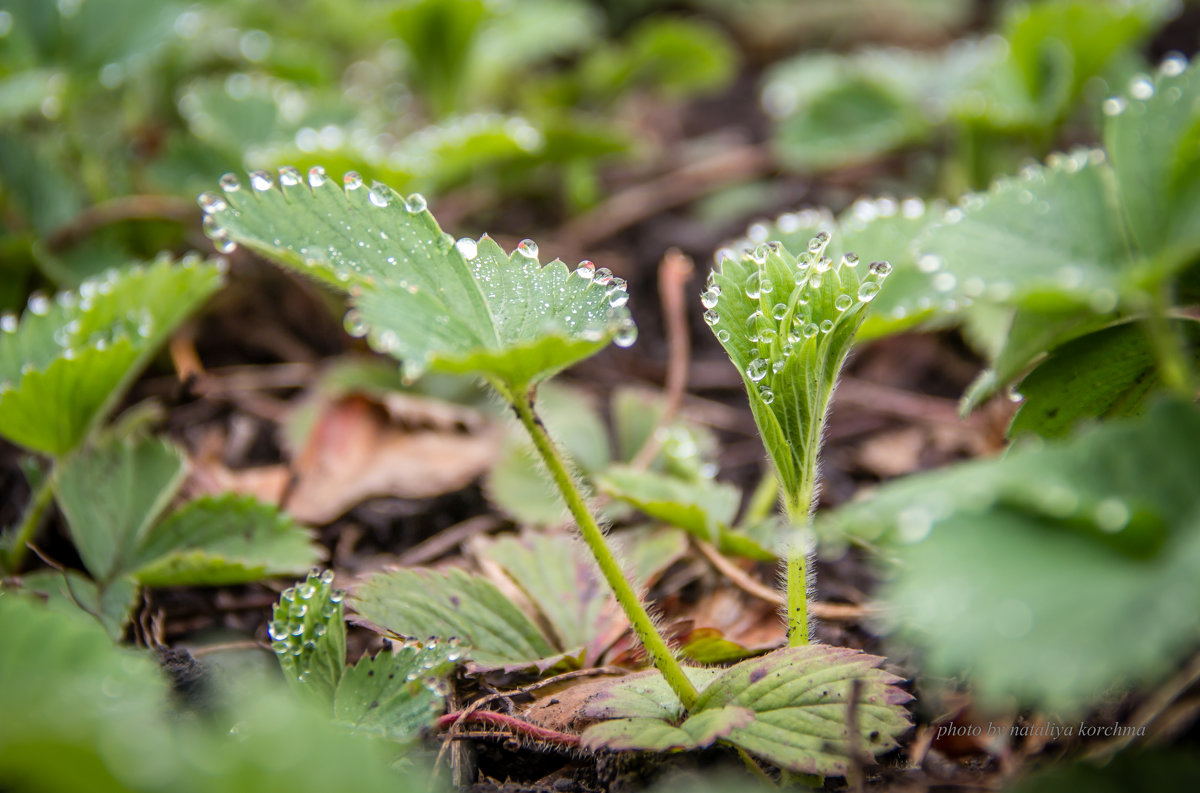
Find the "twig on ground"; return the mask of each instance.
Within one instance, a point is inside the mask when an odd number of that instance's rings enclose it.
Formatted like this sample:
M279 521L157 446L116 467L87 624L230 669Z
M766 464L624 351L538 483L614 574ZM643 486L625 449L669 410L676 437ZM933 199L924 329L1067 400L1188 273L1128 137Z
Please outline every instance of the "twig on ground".
M664 255L659 268L659 284L664 326L669 352L665 390L665 407L655 426L631 462L632 468L645 470L657 455L661 447L660 430L674 421L680 410L686 390L690 357L690 339L687 318L686 286L694 271L693 261L676 248L672 248Z

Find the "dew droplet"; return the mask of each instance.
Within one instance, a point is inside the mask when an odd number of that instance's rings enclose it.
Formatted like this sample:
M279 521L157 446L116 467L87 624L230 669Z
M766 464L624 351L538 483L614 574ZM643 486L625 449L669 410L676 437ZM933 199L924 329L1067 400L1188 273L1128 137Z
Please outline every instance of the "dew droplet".
M840 312L849 309L852 305L854 301L850 295L842 294L835 299L834 304L835 309Z
M858 290L858 297L863 302L869 302L875 298L880 291L880 287L878 283L870 281L866 281L861 284Z
M596 266L591 260L584 260L579 263L574 273L579 277L585 280L592 280L596 273Z
M301 182L302 178L298 169L293 166L284 166L279 169L279 181L282 187L293 187L298 186Z
M815 323L810 322L804 325L801 330L801 333L807 340L817 335L819 328Z
M621 324L618 328L614 336L614 343L620 347L627 348L633 345L637 338L638 333L636 325L632 321L628 321Z
M859 258L858 255L852 252L848 252L842 256L841 262L842 266L853 268L857 266L859 262Z
M477 257L478 253L478 245L476 241L468 237L464 237L456 241L455 246L457 250L466 260L471 261Z
M759 336L759 341L764 344L769 345L775 341L777 337L777 331L773 328L768 327L761 330Z
M870 272L882 278L887 277L892 271L892 267L888 261L875 261L870 266Z
M1151 99L1154 95L1155 91L1155 87L1153 82L1147 75L1139 75L1131 80L1129 87L1129 94L1135 99L1143 101Z
M354 191L360 189L364 183L360 174L354 171L349 171L344 174L343 180L343 184L346 191Z
M808 251L815 256L821 253L830 241L830 236L828 232L822 231L810 239L808 243Z
M333 570L325 570L319 576L321 583L328 586L332 583L335 577Z
M375 206L381 208L385 208L389 206L391 201L391 195L390 190L380 183L374 182L368 192L368 197L370 202Z
M28 298L28 310L33 314L37 316L44 316L48 313L50 306L50 301L42 292L35 292Z
M607 268L600 268L594 271L593 282L599 285L604 286L608 285L611 281L613 277L612 271Z
M306 582L296 587L296 592L299 598L306 600L311 599L315 593L315 586Z
M259 192L263 192L269 190L273 187L273 183L271 177L266 171L260 170L255 170L250 173L250 182L253 189Z
M312 166L308 172L308 181L311 188L318 188L324 185L327 180L326 170L320 166Z
M231 239L227 237L214 237L212 241L215 249L222 254L229 254L234 252L237 247L236 243Z
M777 303L772 310L772 315L775 320L782 321L785 317L787 313L787 305L783 303Z
M730 332L726 329L719 329L716 334L717 339L722 343L728 342L730 338Z
M209 214L222 211L226 209L228 205L224 198L213 193L209 192L203 192L198 198L198 203L206 215Z
M764 379L767 373L768 367L768 363L766 359L760 357L752 360L748 365L746 371L747 377L753 382L758 382Z
M936 291L943 292L947 292L951 290L955 287L957 280L954 274L946 271L936 274L931 282L932 286Z
M517 252L523 256L535 260L538 258L539 250L537 243L530 239L524 239L517 245ZM604 282L607 284L611 277Z
M627 304L629 299L629 296L627 292L621 289L616 289L608 294L608 301L611 308L619 308Z
M237 192L240 188L240 183L237 177L232 173L226 173L220 178L219 183L220 188L227 194Z
M1126 107L1126 101L1121 97L1111 97L1103 102L1102 107L1103 113L1107 116L1116 116L1122 114Z
M749 276L745 282L745 293L748 298L754 300L759 300L761 293L761 273L755 272Z
M711 289L701 294L700 298L703 306L707 309L715 308L718 303L719 298L719 294Z
M704 312L703 317L704 321L710 326L713 326L719 323L720 319L719 313L714 309L709 309Z
M0 331L7 333L15 333L18 328L18 321L15 315L11 313L5 313L0 316Z
M366 324L360 313L354 309L350 309L345 315L343 324L346 331L350 336L357 338L363 338L367 333L368 329Z
M759 396L763 403L769 405L773 403L775 396L772 390L769 387L763 386L759 388Z
M423 212L427 209L428 203L423 194L419 193L411 193L406 200L409 212L416 214Z
M773 291L774 285L772 279L763 278L760 283L760 290L761 294L768 294Z

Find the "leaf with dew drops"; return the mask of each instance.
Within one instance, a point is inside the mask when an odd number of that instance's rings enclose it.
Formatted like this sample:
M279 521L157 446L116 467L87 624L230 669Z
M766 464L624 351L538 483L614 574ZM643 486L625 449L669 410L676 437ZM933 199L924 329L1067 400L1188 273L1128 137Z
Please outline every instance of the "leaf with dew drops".
M275 608L267 630L273 647L289 686L324 703L332 704L336 690L345 670L346 654L346 634L344 620L344 590L333 588L334 572L313 569L304 581L284 590Z
M220 286L223 267L188 256L179 265L164 258L152 264L111 271L83 282L77 290L64 291L52 298L39 293L32 295L20 320L13 314L0 315L0 434L27 448L57 456L73 449L124 392L124 388L177 326Z
M625 282L587 263L572 271L560 261L541 265L536 244L525 240L510 255L489 237L454 239L440 229L419 193L404 197L381 183L367 187L356 173L345 174L343 190L332 183L321 168L312 168L305 180L293 169L283 168L278 185L266 172L254 172L246 186L230 174L221 180L222 194L202 194L206 230L219 248L239 244L351 293L347 327L352 334L365 335L375 348L403 360L406 375L414 378L426 370L479 374L517 394L604 347L610 340L627 347L637 334L626 304Z
M764 242L752 251L724 257L710 274L702 300L707 307L704 317L742 376L762 439L779 473L790 513L797 517L809 511L816 452L834 384L872 300L892 268L887 262L859 263L857 258L845 254L836 263L826 255L831 236L826 231L813 236L800 256L794 256L778 242Z

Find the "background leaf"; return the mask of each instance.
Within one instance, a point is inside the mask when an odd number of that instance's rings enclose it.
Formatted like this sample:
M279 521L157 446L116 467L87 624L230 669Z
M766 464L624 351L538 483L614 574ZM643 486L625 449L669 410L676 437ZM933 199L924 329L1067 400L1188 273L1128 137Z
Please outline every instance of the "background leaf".
M373 575L356 590L354 609L364 619L398 636L422 639L433 637L444 639L458 638L467 657L482 668L523 668L536 665L549 667L561 659L561 650L554 647L537 626L492 583L483 578L453 569L443 573L420 569L405 569Z
M217 585L249 582L272 576L300 574L319 560L324 553L311 532L274 507L263 503L251 496L225 495L195 499L168 516L149 531L130 566L139 581L148 586Z
M103 583L136 567L136 548L174 496L186 472L186 465L182 453L169 443L155 439L109 439L93 447L85 449L64 460L55 476L55 495L65 515L74 544L92 577Z
M148 266L138 266L85 281L77 291L63 291L53 300L35 293L19 323L10 314L0 319L0 433L27 447L53 455L63 454L75 447L179 323L220 286L222 267L190 258L177 265L165 259Z

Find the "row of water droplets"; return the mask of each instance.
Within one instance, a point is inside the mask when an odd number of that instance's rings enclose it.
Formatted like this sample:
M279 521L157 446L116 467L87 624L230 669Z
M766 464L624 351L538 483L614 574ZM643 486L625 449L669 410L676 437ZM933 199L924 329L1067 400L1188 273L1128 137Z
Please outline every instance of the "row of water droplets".
M331 623L339 628L343 618L345 591L332 588L334 575L331 570L321 571L313 568L305 581L282 591L280 602L276 604L268 630L272 648L286 671L304 682L310 673L305 667L307 659L315 653L319 643L327 634Z
M770 257L781 257L785 265L790 259L779 242L764 242L742 256L742 262L750 265L750 272L740 287L746 298L758 304L746 320L745 338L755 345L756 356L750 360L744 373L749 380L759 385L759 395L767 405L776 398L767 378L782 371L790 357L803 345L811 341L818 344L846 317L858 313L851 310L873 301L892 267L886 261L871 264L865 277L860 278L857 271L859 260L856 254L846 253L836 264L825 253L830 241L830 232L822 231L811 238L792 269L792 283L775 285L765 267ZM720 306L722 291L715 272L710 273L706 291L701 296L705 320L722 344L730 342L734 331L721 326ZM720 265L727 253L722 250Z
M19 371L21 377L43 368L56 359L72 360L85 350L104 351L126 339L135 348L149 341L160 330L154 312L146 305L132 307L93 330L85 337L79 336L84 327L93 325L86 315L94 311L109 313L105 305L122 282L133 282L147 277L147 266L136 264L123 269L113 268L81 283L77 290L63 290L50 297L39 291L32 292L21 320L12 312L0 313L0 351L12 343L3 337L15 337L22 328L42 321L56 325L51 334L56 350L38 350L42 355L30 356L27 349ZM181 259L179 266L190 271L203 263L198 254L188 254ZM164 254L158 257L154 266L163 266L170 263L170 257ZM12 381L0 381L0 395L13 388ZM214 262L218 272L224 272L226 264L222 258Z
M625 308L629 299L626 279L615 276L609 268L598 268L591 260L582 260L570 274L569 278L584 286L583 299L566 314L559 317L554 306L548 304L535 307L544 315L546 323L545 330L551 332L565 330L589 341L601 341L611 330L614 343L622 347L630 347L637 339L637 329ZM466 261L472 264L474 276L487 287L493 277L490 271L482 265L479 255L479 241L464 236L453 244ZM515 255L525 268L523 277L533 280L542 276L537 242L531 239L524 239L516 246ZM602 317L596 315L597 307L602 311ZM524 306L519 310L528 311L530 307ZM576 301L563 300L568 305Z
M1147 103L1155 97L1162 87L1162 97L1168 104L1174 104L1183 98L1184 86L1179 84L1184 81L1174 79L1181 77L1188 69L1190 64L1187 57L1181 53L1173 52L1167 55L1160 64L1156 75L1139 74L1130 79L1127 89L1128 97L1120 95L1111 97L1102 104L1103 114L1109 117L1119 117L1126 112L1141 114L1146 111Z

